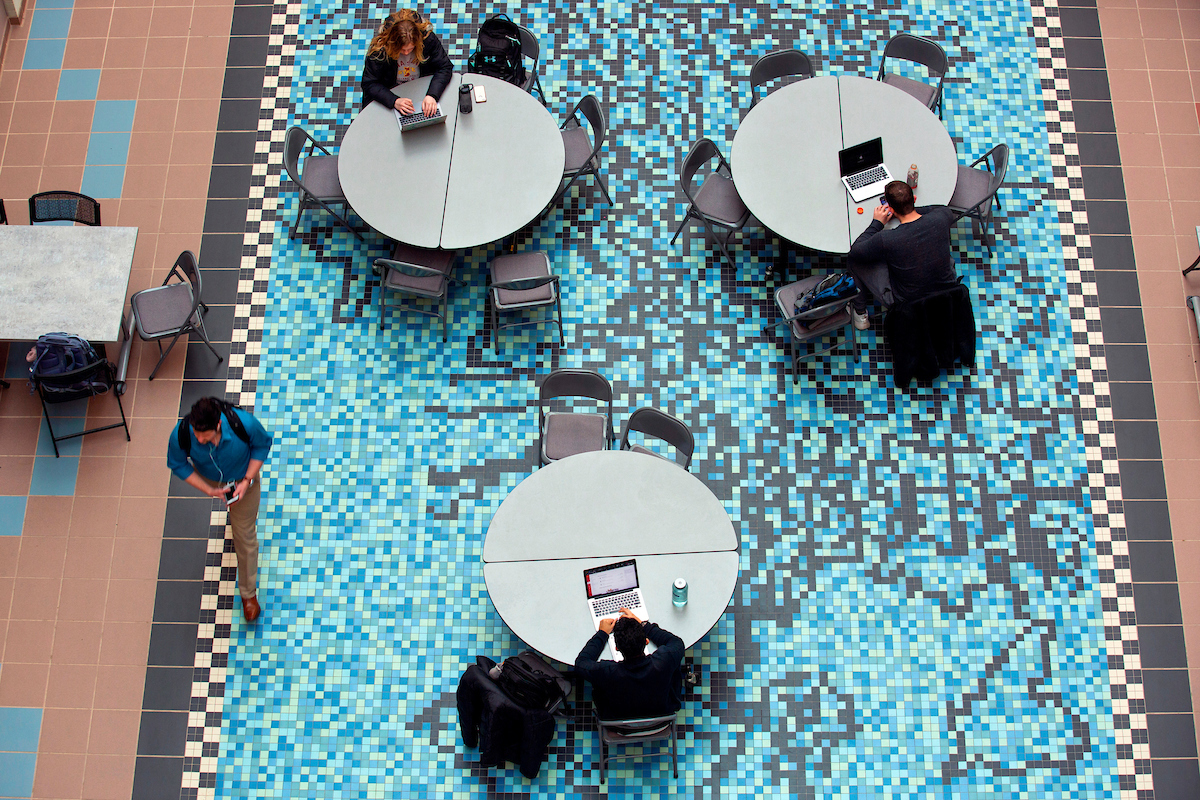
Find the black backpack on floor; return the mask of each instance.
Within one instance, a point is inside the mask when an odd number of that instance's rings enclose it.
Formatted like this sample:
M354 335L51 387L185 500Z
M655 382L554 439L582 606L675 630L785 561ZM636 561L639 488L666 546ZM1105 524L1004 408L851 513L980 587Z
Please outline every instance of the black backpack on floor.
M468 59L467 66L468 72L490 76L518 86L523 86L526 79L526 71L524 67L519 28L506 14L500 13L486 20L480 28L477 38L477 47Z

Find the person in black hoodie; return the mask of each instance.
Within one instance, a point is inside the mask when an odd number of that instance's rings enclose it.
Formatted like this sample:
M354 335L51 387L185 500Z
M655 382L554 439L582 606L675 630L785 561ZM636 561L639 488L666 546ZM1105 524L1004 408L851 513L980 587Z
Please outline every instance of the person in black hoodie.
M630 719L667 715L679 710L682 704L681 694L682 680L681 664L685 648L681 638L648 621L644 623L627 609L622 609L620 618L601 620L597 631L580 652L575 663L576 670L593 685L593 704L599 716L605 720ZM616 647L624 659L620 662L600 661L599 657L612 633ZM652 641L658 649L650 655L645 654L645 644Z
M406 98L397 98L391 91L393 87L418 77L433 76L421 107L426 117L435 113L438 101L451 80L453 68L445 48L432 29L432 25L415 11L404 8L392 14L382 23L368 48L361 83L363 94L362 109L374 100L403 114L412 114L415 110L413 102Z

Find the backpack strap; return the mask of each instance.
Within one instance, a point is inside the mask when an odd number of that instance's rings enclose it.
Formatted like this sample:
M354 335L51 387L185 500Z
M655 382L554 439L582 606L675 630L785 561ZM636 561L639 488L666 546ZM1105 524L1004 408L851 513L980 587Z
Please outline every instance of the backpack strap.
M229 423L230 428L238 438L248 445L250 444L250 437L242 421L236 412L237 405L221 400L220 404L223 415ZM185 457L190 458L192 436L191 432L190 415L185 415L181 420L177 429L177 442Z

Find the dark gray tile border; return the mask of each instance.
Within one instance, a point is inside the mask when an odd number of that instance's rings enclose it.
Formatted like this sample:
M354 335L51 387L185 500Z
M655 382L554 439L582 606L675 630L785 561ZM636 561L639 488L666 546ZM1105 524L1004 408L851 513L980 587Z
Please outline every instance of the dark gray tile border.
M145 682L143 705L143 710L178 711L186 712L189 708L192 688L193 666L185 667L148 667ZM177 753L144 753L172 755ZM142 734L146 733L143 725Z
M1178 584L1174 582L1141 582L1135 577L1133 586L1137 623L1147 625L1182 625L1182 617ZM1170 546L1170 542L1130 542L1132 554L1135 543L1140 546L1153 545L1165 545Z
M1087 200L1086 204L1090 232L1101 235L1113 234L1118 235L1129 235L1131 231L1127 207L1123 201L1096 200Z
M1135 541L1127 543L1130 554L1132 579L1135 584L1173 582L1177 580L1172 543L1163 541ZM1138 618L1143 624L1148 621Z
M166 580L203 581L208 544L207 539L187 539L166 538L162 539L158 579Z
M270 32L273 9L272 5L247 6L236 6L233 16L231 34L235 36L259 36L266 35Z
M264 35L262 36L236 36L230 38L227 60L227 67L257 67L265 63L268 51L269 37Z
M1133 459L1161 459L1161 450L1156 422L1152 420L1133 421L1123 420L1114 421L1118 453L1121 457Z
M207 270L211 268L240 270L243 236L235 234L203 234L201 240L201 250L199 256L201 266L207 277ZM247 194L248 196L250 166L225 167L213 166L213 176L217 176L217 170L234 169L245 169L247 176ZM212 195L212 185L215 178L210 179L210 197L224 197L225 187L221 188L221 194Z
M1136 272L1117 270L1108 270L1096 272L1097 296L1102 307L1120 307L1124 306L1140 308L1140 294ZM205 286L207 290L208 283L206 278Z
M202 584L200 580L189 581L159 580L155 600L153 618L153 622L173 622L196 623L199 619Z
M1110 270L1122 270L1135 271L1136 267L1131 235L1097 235L1093 232L1091 237L1092 243L1093 266L1097 271Z
M1117 166L1081 166L1086 196L1090 199L1099 200L1125 200L1126 196L1123 181L1122 170Z
M170 756L183 752L186 742L187 714L179 712L142 711L137 754L141 756Z
M1121 164L1117 137L1115 133L1078 133L1077 140L1081 165L1110 165L1117 166Z
M1068 77L1071 87L1071 93L1073 102L1080 100L1111 100L1111 96L1106 71L1102 69L1072 69L1069 64ZM1102 61L1103 49L1101 43L1097 40L1091 40L1094 46L1099 45L1098 50Z
M243 199L248 197L252 174L252 165L224 165L213 167L210 174L210 181L208 193L208 198L228 198ZM242 243L239 235L237 242L237 247L233 258L228 265L233 267L239 263ZM256 103L259 101L248 101Z
M1143 345L1124 345L1105 343L1105 352L1109 381L1150 382L1151 376L1147 348Z
M1084 133L1110 133L1115 134L1116 128L1111 103L1104 101L1079 101L1073 103L1073 115L1077 130Z
M1121 482L1124 498L1136 500L1151 499L1166 499L1165 478L1161 462L1157 461L1140 461L1119 459Z
M1106 65L1102 43L1098 39L1080 38L1064 38L1064 45L1065 55L1068 68L1076 68L1104 69Z
M1143 670L1143 687L1147 713L1192 712L1189 675L1187 670L1178 669L1172 670Z
M1200 762L1196 759L1167 760L1161 759L1152 759L1151 765L1154 788L1154 800L1196 800L1200 795Z
M255 132L240 131L236 132L217 132L214 147L213 164L252 164L254 156L257 135Z
M1197 758L1196 735L1191 712L1178 714L1147 714L1151 758Z
M1172 540L1168 503L1164 500L1131 501L1128 497L1123 503L1124 513L1127 533L1130 539L1149 540Z
M184 380L182 388L180 406L180 416L190 412L192 406L199 398L212 396L219 397L224 397L225 380ZM189 488L191 494L184 494L181 496L198 496L198 491Z
M176 623L153 623L149 649L148 664L152 666L177 667L186 667L189 671L194 667L197 633L198 628L196 624Z
M147 757L139 756L136 761L132 795L130 800L172 800L180 796L184 762L183 757Z
M1152 383L1110 382L1110 391L1114 420L1156 420L1156 409L1154 398Z
M1075 38L1082 37L1097 38L1101 36L1101 32L1098 14L1095 8L1061 7L1059 13L1063 38Z
M223 98L243 98L260 99L262 95L265 75L265 67L227 67L224 80L223 93Z
M221 102L218 119L217 129L221 131L257 131L260 109L260 101L256 99L226 99Z
M211 199L207 201L204 225L204 233L227 233L241 235L245 232L247 211L249 204L248 198L237 198Z
M213 342L213 347L223 360L219 362L205 343L201 342L193 342L188 344L188 357L185 363L184 380L204 380L216 378L226 373L231 347L230 343Z
M211 499L199 496L196 491L192 489L192 495L185 498L172 498L168 500L163 535L170 538L207 539L210 531L210 519Z
M1139 307L1127 308L1106 307L1102 305L1100 309L1101 318L1106 342L1110 341L1117 344L1145 344L1146 338L1141 309Z
M1166 668L1187 668L1186 648L1182 626L1148 626L1138 625L1141 660L1143 669Z

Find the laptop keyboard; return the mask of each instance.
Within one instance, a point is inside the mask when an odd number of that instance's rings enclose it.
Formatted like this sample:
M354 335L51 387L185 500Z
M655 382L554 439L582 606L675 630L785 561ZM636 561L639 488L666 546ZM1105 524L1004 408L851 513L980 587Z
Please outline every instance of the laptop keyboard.
M593 600L592 605L595 616L601 617L616 613L622 608L627 608L631 610L642 607L640 596L637 592L623 593Z
M886 179L888 174L884 167L881 165L868 170L851 176L847 176L846 181L852 189L859 189L870 184Z
M410 114L398 114L401 128L417 122L423 121L427 119L426 115L419 109ZM440 108L427 118L432 119L437 118L442 116Z

